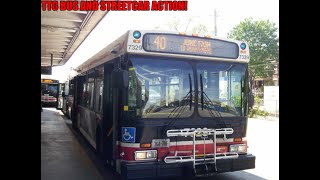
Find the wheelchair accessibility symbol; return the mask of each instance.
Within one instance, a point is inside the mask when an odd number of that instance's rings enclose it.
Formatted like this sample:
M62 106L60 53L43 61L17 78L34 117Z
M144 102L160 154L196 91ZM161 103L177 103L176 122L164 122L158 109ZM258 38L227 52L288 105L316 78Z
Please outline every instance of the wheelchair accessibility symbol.
M135 142L135 131L136 131L135 127L122 127L122 141L125 142Z

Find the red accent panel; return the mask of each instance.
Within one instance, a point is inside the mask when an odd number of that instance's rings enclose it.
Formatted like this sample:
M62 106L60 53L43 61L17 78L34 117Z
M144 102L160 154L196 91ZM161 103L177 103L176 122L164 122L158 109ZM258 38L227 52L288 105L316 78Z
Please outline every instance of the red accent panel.
M163 159L163 158L169 155L174 155L175 150L176 151L190 151L188 152L178 152L178 155L192 155L193 145L191 144L189 145L183 145L171 146L168 148L158 148L156 149L158 154L158 161L164 160ZM151 148L143 148L127 147L123 147L119 145L118 145L116 149L116 157L117 159L121 159L129 161L134 161L134 153L135 151L144 150L154 150ZM205 153L204 150L204 145L202 144L197 144L196 147L196 154L202 154L207 153L205 154L213 153L213 145L212 143L210 144L206 144L205 147ZM215 152L219 153L228 152L229 150L229 145L232 144L248 144L246 143L248 142L245 141L241 142L237 142L221 143L217 144L217 151ZM123 152L124 154L121 158L120 154Z

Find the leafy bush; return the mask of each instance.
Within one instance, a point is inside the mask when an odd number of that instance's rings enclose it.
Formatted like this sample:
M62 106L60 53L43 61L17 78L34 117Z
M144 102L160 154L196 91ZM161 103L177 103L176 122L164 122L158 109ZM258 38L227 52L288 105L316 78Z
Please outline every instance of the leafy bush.
M257 113L257 109L252 108L251 110L250 108L249 114L249 118L253 118L256 114Z
M257 96L255 96L255 104L253 108L251 109L250 110L248 116L249 114L249 118L252 118L257 116L257 115L261 116L265 116L264 117L269 115L270 114L266 111L260 110L260 103L261 101L259 97Z

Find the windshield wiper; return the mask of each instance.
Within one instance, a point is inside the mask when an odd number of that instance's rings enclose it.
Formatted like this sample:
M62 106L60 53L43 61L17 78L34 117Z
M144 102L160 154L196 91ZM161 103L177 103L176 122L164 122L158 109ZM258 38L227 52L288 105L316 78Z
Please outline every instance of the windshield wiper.
M212 118L218 118L221 122L222 120L222 122L226 128L227 128L227 127L224 121L221 119L222 117L220 113L216 108L214 104L207 95L204 91L203 88L203 84L202 75L200 72L200 90L199 94L200 92L201 103L201 107L202 111L204 109L203 106L204 108L204 103L206 103L207 107L206 109L208 110L210 115L211 115ZM212 107L214 111L211 110Z
M193 93L192 89L192 85L191 76L189 72L189 86L190 84L189 89L190 99L189 102L190 110L191 112L192 104L192 91Z
M204 101L203 96L204 95L203 86L202 74L200 74L200 89L201 97L200 95L201 99L201 109L203 110Z
M181 101L182 105L181 106L177 106L172 110L168 116L169 119L172 114L173 117L175 113L176 114L175 119L173 119L166 125L168 126L172 124L175 120L176 119L180 117L186 108L187 104L186 102L189 98L189 102L190 110L191 112L192 104L192 100L193 96L192 93L193 95L192 85L191 76L189 72L189 91L186 95Z
M180 117L183 112L184 111L186 107L186 103L185 103L189 98L189 102L190 110L191 112L192 104L192 92L193 94L192 85L191 76L189 72L189 82L190 86L189 87L189 91L183 99L181 100L182 104L181 106L176 106L170 113L168 117L169 118L170 116L175 114L176 113L178 114L174 117L176 118Z

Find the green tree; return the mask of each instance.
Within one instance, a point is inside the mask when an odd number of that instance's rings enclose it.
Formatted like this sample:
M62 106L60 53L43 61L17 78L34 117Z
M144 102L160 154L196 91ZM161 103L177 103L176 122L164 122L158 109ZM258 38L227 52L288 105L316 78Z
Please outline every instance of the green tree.
M275 25L275 23L273 23L268 20L262 20L254 21L250 18L246 19L232 29L228 34L228 38L245 41L249 43L250 56L249 67L253 81L257 77L269 77L273 75L274 65L271 61L279 62L279 39L276 33L278 29Z

